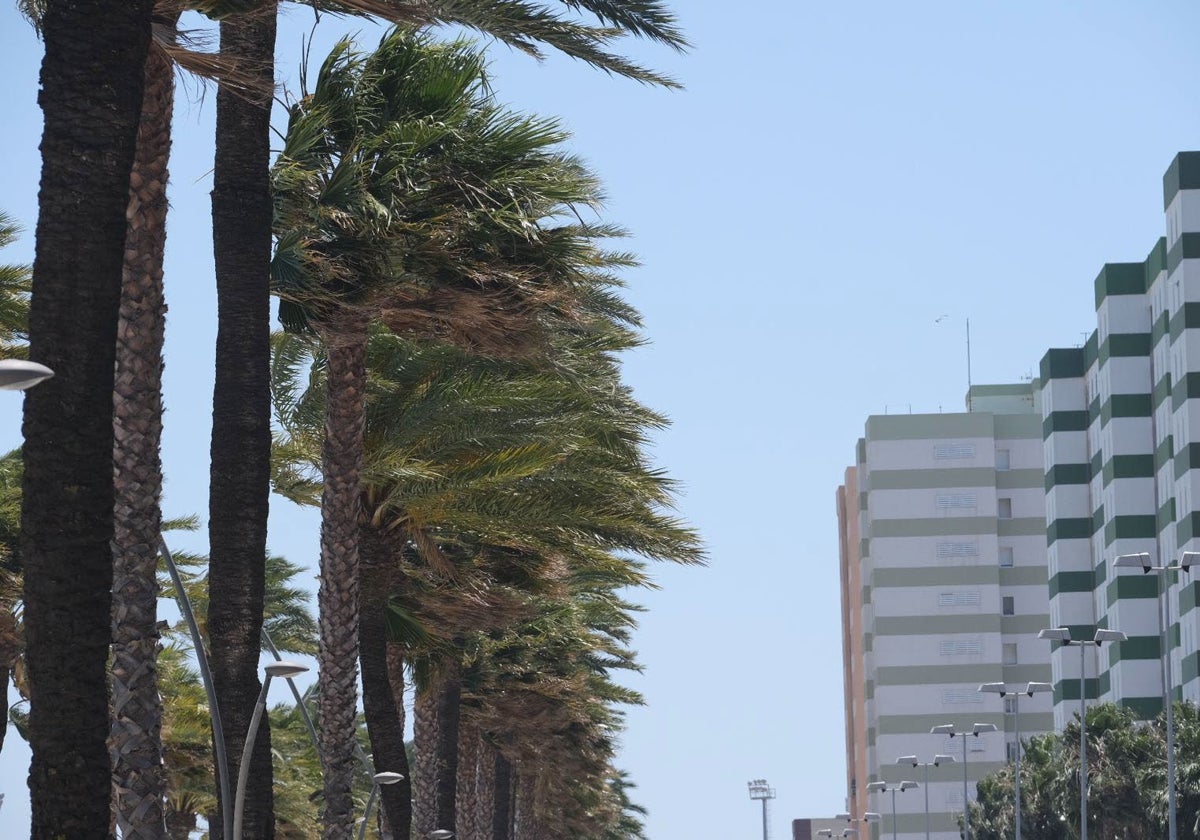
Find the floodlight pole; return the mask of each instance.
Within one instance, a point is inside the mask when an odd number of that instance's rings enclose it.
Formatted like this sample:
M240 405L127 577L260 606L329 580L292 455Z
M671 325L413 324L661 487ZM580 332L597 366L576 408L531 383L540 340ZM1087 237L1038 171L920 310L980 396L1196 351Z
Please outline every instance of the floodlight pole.
M756 779L748 782L748 789L751 800L760 800L762 805L762 822L763 840L769 840L768 809L768 800L775 798L775 791L765 779Z

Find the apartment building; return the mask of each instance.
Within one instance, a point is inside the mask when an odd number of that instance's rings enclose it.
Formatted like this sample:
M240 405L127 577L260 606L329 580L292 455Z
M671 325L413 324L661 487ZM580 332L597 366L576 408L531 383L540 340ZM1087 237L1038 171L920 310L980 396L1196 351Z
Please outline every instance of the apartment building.
M982 682L1017 684L1050 680L1050 648L1036 636L1049 623L1041 388L1038 382L971 388L967 413L871 416L857 448L857 461L838 493L846 659L848 782L851 808L883 813L882 835L891 835L891 794L863 795L869 781L925 781L925 770L896 764L897 757L912 755L927 763L937 754L955 754L958 763L928 768L930 825L935 838L949 840L958 836L957 814L963 809L962 740L930 735L931 727L949 723L966 730L978 722L995 724L1000 732L967 739L967 777L974 781L1001 767L1014 752L1016 737L1012 703L977 691ZM925 834L925 790L898 794L896 830L912 840ZM1044 695L1026 699L1020 711L1024 735L1052 729L1051 700Z
M1096 329L1082 348L1048 350L1041 362L1041 405L1043 416L1050 610L1054 626L1070 626L1075 637L1087 637L1096 626L1122 630L1129 640L1087 654L1084 684L1088 698L1118 702L1149 719L1163 709L1158 577L1112 567L1117 555L1148 552L1156 564L1177 562L1182 551L1200 550L1200 402L1200 177L1200 152L1178 154L1163 177L1166 236L1156 242L1143 262L1106 264L1095 280ZM1195 651L1200 624L1196 583L1189 576L1172 581L1168 598L1172 619L1168 634L1174 698L1200 701L1200 672ZM1062 727L1078 707L1079 693L1079 649L1062 648L1052 654L1056 727Z

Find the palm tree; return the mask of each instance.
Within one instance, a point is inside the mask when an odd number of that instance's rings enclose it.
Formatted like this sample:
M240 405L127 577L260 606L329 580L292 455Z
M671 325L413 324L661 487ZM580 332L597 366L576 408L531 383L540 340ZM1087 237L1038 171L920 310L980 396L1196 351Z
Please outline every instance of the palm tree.
M83 5L65 0L48 0L43 25L46 52L42 67L40 101L45 120L30 320L30 356L56 370L57 376L26 396L23 428L25 465L22 524L28 668L34 703L30 713L32 837L103 836L108 832L110 787L107 666L111 616L113 509L113 376L129 185L142 99L143 71L150 40L152 0L113 0Z
M543 319L586 303L578 267L562 261L563 228L545 227L546 220L597 199L595 182L576 162L551 148L564 136L552 123L507 114L488 103L483 93L482 55L462 41L440 47L405 30L393 30L370 57L357 56L343 41L323 64L314 91L293 108L287 141L274 171L280 235L275 272L285 326L313 332L323 340L327 368L322 473L324 479L320 610L322 624L321 709L328 833L349 830L348 791L354 763L347 746L356 707L358 600L358 512L363 443L368 325L376 313L391 329L411 334L442 334L472 347L498 352L527 352L537 344Z
M213 232L219 320L210 471L209 541L214 569L214 631L221 642L215 649L213 667L221 698L221 712L233 732L245 731L258 690L257 651L262 585L261 559L266 551L270 445L269 366L269 289L267 281L271 247L272 203L267 177L270 154L270 97L247 98L223 84L217 94L217 126L213 198ZM376 16L395 23L450 24L472 28L538 58L547 46L612 73L654 84L674 87L674 82L619 55L610 48L624 36L642 37L679 50L687 46L674 19L660 0L567 0L554 4L524 0L339 0L319 5L350 14ZM244 0L251 11L221 20L221 51L269 86L273 82L277 0ZM253 827L270 812L266 733L256 747L247 812ZM589 13L596 22L580 21L577 12Z

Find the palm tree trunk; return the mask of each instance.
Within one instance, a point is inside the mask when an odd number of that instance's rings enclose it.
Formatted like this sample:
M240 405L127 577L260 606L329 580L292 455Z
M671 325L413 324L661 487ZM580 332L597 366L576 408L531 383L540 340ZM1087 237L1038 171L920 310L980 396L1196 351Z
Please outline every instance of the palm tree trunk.
M419 692L414 703L414 734L417 750L416 789L414 799L414 817L421 835L437 829L453 830L456 823L456 785L458 758L459 701L461 693L461 663L455 658L439 665L439 672L424 691Z
M12 672L21 651L21 642L13 604L7 598L0 602L0 700L5 711L9 708L7 691ZM6 724L0 726L0 750L2 750L5 735L8 728Z
M365 318L350 315L336 327L322 330L328 356L325 427L322 460L323 479L320 583L318 593L320 632L319 662L321 755L324 769L324 837L328 840L347 840L354 826L351 788L355 766L354 743L356 729L359 604L359 532L360 490L365 422L367 324Z
M496 789L496 763L497 751L478 733L479 741L477 763L476 791L472 806L470 829L474 834L474 840L493 840L493 815L495 811Z
M30 320L30 357L53 368L57 376L26 394L24 421L24 504L21 526L27 655L33 698L30 717L32 838L107 837L112 779L107 748L108 718L107 660L111 626L113 506L113 374L129 186L142 99L143 73L150 39L152 0L49 0L43 22L45 49L39 98L45 120Z
M473 725L460 721L459 734L457 783L455 800L456 812L456 824L454 831L458 840L487 840L482 837L476 820L480 780L479 765L482 752L480 734L479 730Z
M412 814L411 774L404 739L405 713L403 702L403 654L398 645L388 645L385 615L388 600L404 576L396 572L396 561L389 539L377 529L367 526L361 531L360 640L364 713L376 772L393 771L406 777L397 784L381 786L379 796L385 822L395 837L410 838Z
M212 670L227 740L229 778L236 779L245 736L261 684L258 667L263 616L271 438L269 391L269 275L272 211L269 181L271 97L256 98L223 85L218 90L212 214L218 313L210 474L209 523L210 564L208 625L212 652ZM259 10L227 17L220 24L221 54L236 59L243 74L255 74L264 90L272 90L277 9L274 0L266 0ZM245 838L268 838L274 835L269 723L264 719L254 748L245 808ZM223 837L219 819L212 824L213 838Z
M538 840L538 823L536 815L536 779L532 773L520 772L517 776L515 787L515 797L516 801L515 816L514 840Z
M166 824L168 835L172 840L188 840L197 827L197 816L194 812L186 811L177 811L168 809L166 816Z
M491 840L512 840L514 827L515 795L512 765L498 749L494 751L493 790L493 803L494 807L491 824Z
M115 483L112 682L113 700L110 743L117 822L125 838L163 838L166 833L164 810L166 780L161 739L162 705L157 682L157 550L161 526L162 357L164 330L163 258L166 238L167 186L174 84L172 64L162 51L152 49L146 59L144 95L136 158L131 176L124 273L118 330L114 404L114 479Z

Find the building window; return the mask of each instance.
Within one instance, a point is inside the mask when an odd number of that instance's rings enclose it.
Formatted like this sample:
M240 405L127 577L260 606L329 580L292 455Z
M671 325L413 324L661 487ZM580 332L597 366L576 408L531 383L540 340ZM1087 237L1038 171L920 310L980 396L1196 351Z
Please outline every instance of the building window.
M1010 498L1003 497L998 499L998 518L1003 519L1010 519L1013 517L1012 504L1012 499Z
M1010 546L1001 546L999 549L999 565L1002 567L1010 567L1014 566L1014 549Z
M1007 471L1011 469L1010 462L1010 450L1006 449L998 449L996 452L996 471Z
M1002 665L1013 665L1017 664L1017 645L1014 643L1005 643L1002 649Z
M1013 616L1015 613L1015 605L1013 596L1002 596L1002 614L1006 616Z

